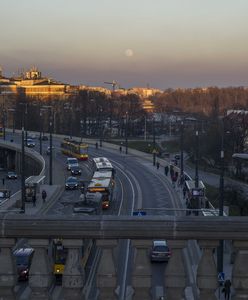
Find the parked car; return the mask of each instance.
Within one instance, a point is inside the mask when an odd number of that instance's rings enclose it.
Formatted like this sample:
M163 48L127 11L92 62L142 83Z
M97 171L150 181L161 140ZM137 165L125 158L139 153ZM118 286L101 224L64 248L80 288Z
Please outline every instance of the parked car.
M19 248L21 249L16 249L13 254L16 260L16 263L18 275L18 280L20 281L24 281L28 280L30 265L31 267L32 258L34 253L34 249L32 248Z
M171 256L171 252L169 246L168 248L167 241L165 240L157 240L153 241L152 247L150 255L150 258L151 262L157 261L161 262L165 262L168 261Z
M28 138L26 141L26 143L27 147L31 148L35 147L35 141L32 139Z
M8 180L9 179L17 179L17 174L13 171L8 171L6 176Z
M82 172L79 166L71 166L71 175L81 175L81 171Z
M65 184L65 189L78 189L79 186L78 181L76 177L71 176L67 178Z

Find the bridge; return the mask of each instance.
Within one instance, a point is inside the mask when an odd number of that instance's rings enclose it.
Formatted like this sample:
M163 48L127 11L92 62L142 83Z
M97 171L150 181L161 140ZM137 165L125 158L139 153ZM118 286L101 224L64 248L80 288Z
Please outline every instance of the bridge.
M18 299L16 294L17 276L12 250L18 240L27 239L29 245L35 249L31 265L28 284L30 289L30 299L91 299L89 284L85 277L86 270L80 265L80 250L87 239L93 239L99 251L98 262L95 267L95 281L98 299L153 299L151 294L152 282L152 270L149 258L149 252L153 239L167 239L173 253L163 274L166 298L170 300L193 299L218 299L217 292L219 285L214 252L221 239L232 243L235 254L232 276L232 285L235 290L235 299L248 299L248 286L247 260L248 250L247 235L248 217L223 217L177 216L130 216L126 215L112 216L108 215L94 216L50 216L42 214L30 215L17 214L10 212L0 215L0 250L0 294L3 299ZM63 244L68 250L68 256L65 267L60 294L54 298L54 278L51 261L50 245L53 238L59 238L63 240ZM120 271L118 267L118 253L124 242L129 245L130 256L132 268L126 287L119 286ZM195 257L192 247L194 243L199 245L199 256ZM31 151L29 156L36 155L35 151ZM44 172L44 168L40 167L40 173ZM195 272L189 272L191 268ZM193 260L194 264L190 265Z

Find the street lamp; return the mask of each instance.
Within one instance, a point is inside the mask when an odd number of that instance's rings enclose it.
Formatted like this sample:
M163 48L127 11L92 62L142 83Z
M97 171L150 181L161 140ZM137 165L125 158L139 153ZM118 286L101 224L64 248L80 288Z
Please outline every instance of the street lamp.
M180 147L181 151L180 156L180 184L183 185L184 183L184 159L183 155L184 147L184 123L185 122L181 121L181 125L180 129L181 133L180 140Z
M196 144L195 159L195 188L198 188L199 186L199 181L198 168L199 152L199 132L197 129L195 133L196 140Z
M220 177L219 190L219 216L223 216L224 204L224 137L225 133L224 124L224 119L222 120L221 137L221 149L220 153L221 165ZM222 272L223 272L223 257L224 245L224 241L222 240L219 241L219 246L217 252L217 268L219 273Z
M153 138L153 166L155 166L156 160L156 156L155 141L155 121L153 116L152 126Z
M27 138L28 134L27 129L27 113L28 113L27 109L28 103L26 102L20 102L19 104L23 106L25 106L25 107L24 115L25 117L22 116L23 120L22 121L22 126L24 126L25 130L25 134L26 144L27 142Z
M83 120L80 120L80 141L82 144L82 132L83 124Z
M125 126L126 124L125 129L125 153L128 154L128 112L126 112L126 122Z
M4 107L3 110L2 118L3 128L3 138L5 141L6 137L6 122L5 124L6 118L6 111Z
M50 113L49 127L50 135L50 147L49 164L49 185L50 185L54 184L52 182L52 163L53 157L52 136L52 110L51 108Z
M99 120L100 132L99 131L100 137L100 147L102 147L102 140L103 136L101 135L103 135L102 122L102 112L103 110L101 106L100 108L100 116Z
M21 190L22 195L21 200L21 212L24 213L25 213L25 203L26 197L25 180L25 155L24 138L24 127L22 127L22 140L21 157Z
M11 108L7 110L10 112L12 112L12 132L14 135L15 131L15 114L16 110Z
M39 136L40 146L40 155L42 155L42 135L43 125L42 120L43 122L42 115L42 110L40 107L39 111L40 123L40 132Z

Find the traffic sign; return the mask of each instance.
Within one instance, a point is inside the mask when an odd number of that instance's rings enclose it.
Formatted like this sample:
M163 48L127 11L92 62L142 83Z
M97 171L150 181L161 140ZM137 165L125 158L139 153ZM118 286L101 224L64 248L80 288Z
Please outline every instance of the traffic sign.
M218 280L220 283L225 281L225 273L224 272L220 272L219 274L218 272Z
M146 212L144 211L134 211L133 214L133 216L145 216L146 214Z

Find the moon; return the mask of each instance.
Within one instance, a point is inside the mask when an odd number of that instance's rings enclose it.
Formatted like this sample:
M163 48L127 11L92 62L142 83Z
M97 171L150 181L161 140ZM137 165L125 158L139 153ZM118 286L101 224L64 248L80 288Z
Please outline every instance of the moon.
M131 49L126 49L125 51L125 55L128 57L132 57L134 54L133 50Z

